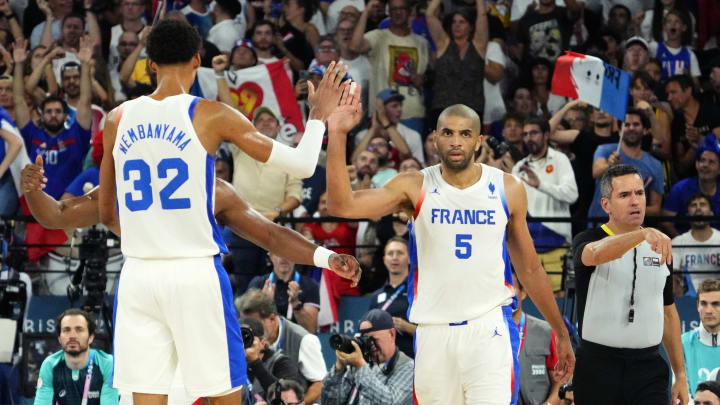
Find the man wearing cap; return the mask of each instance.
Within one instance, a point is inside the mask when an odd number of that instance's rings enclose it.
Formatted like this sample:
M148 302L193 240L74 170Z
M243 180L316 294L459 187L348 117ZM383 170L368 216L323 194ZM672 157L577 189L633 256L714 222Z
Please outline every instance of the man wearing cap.
M246 39L242 39L237 41L230 54L230 65L232 70L238 70L258 65L258 59L257 54L251 41Z
M649 47L647 41L643 38L639 36L635 36L628 39L624 44L623 69L632 74L639 70L642 70L649 60Z
M392 143L397 152L393 157L397 160L412 156L424 164L423 142L420 134L402 123L401 119L405 97L397 91L391 88L387 88L378 93L374 112L368 129L362 130L355 135L355 153L368 149L372 139L379 136Z
M269 387L280 379L290 379L300 384L305 389L305 382L300 375L296 364L286 355L279 351L275 351L269 348L267 342L264 337L264 329L261 321L255 318L245 317L238 320L241 326L249 328L254 336L252 346L245 348L245 353L247 364L248 377L252 384L251 391L251 396L255 397L257 395L261 398L266 398L269 391Z
M373 338L374 344L371 353L371 364L364 358L358 344L353 342L355 351L349 354L336 350L336 362L323 381L322 402L328 404L387 405L412 404L414 361L396 348L395 341L396 330L391 315L380 309L372 309L361 318L358 331L363 335Z
M714 213L710 215L720 215L720 146L714 134L708 134L699 146L696 153L695 166L698 175L681 180L674 184L664 202L662 214L669 217L680 216L686 216L689 197L696 193L700 192L710 197L712 201L710 208ZM690 229L690 224L683 222L674 223L667 222L666 227L670 236L675 236Z
M234 164L233 171L236 174L233 179L233 185L240 196L247 201L250 206L271 220L289 213L300 205L302 186L302 180L264 163L258 162L235 146L230 144ZM252 277L266 273L266 252L261 248L248 241L233 234L230 247L233 260L233 268L237 278L236 290L240 293L244 292ZM280 120L274 111L269 107L261 106L254 111L253 122L259 132L273 139L277 137L280 130Z

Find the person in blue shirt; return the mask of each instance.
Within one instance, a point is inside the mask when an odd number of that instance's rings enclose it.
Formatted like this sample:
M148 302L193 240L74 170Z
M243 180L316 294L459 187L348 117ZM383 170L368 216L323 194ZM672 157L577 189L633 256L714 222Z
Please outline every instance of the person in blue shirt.
M90 64L93 42L88 38L81 38L80 49L77 55L81 62L80 94L76 107L76 119L67 129L64 124L68 115L69 107L61 97L51 96L41 102L41 116L37 124L32 121L28 107L25 101L23 85L24 81L23 72L28 53L25 47L25 41L16 41L13 54L16 66L14 70L13 94L16 120L27 149L29 157L33 162L37 155L42 155L45 163L45 175L48 179L47 193L57 199L61 197L67 187L82 171L84 159L90 148L91 130L91 93Z
M62 349L46 358L41 365L34 404L39 405L117 405L119 401L118 391L112 387L111 381L113 369L113 356L102 351L89 348L95 337L96 325L90 314L80 309L68 309L58 317L58 340Z
M596 150L593 158L592 175L596 180L594 195L588 213L588 217L594 217L607 218L608 216L602 208L600 203L601 197L601 190L599 186L599 180L610 167L621 163L633 166L639 170L644 182L647 202L646 215L660 215L662 196L664 188L664 176L661 163L655 158L642 150L641 142L646 131L650 129L650 121L643 111L629 107L626 114L625 127L619 150L617 143L600 145Z
M696 151L695 167L697 171L697 176L684 179L674 184L664 203L662 215L667 216L687 216L687 205L689 197L696 193L701 192L711 198L713 203L711 207L715 216L720 216L720 144L716 136L712 133L707 135ZM673 224L668 222L665 226L670 237L674 237L689 230L691 224L684 222L680 222ZM711 226L718 227L718 223L711 223Z
M701 322L699 327L684 333L682 337L682 343L688 381L690 391L693 396L699 383L709 380L716 380L720 374L720 279L708 279L703 282L698 289L698 311Z

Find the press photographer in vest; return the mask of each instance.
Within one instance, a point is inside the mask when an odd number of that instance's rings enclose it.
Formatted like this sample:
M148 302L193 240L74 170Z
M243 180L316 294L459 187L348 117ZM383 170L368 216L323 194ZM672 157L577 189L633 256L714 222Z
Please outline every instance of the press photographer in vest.
M671 271L672 251L670 238L656 229L641 227L645 217L646 199L643 180L637 169L628 165L617 165L608 169L600 180L602 209L609 215L609 221L601 227L584 231L576 236L573 246L579 328L581 344L577 351L577 362L574 377L575 399L578 404L644 404L651 405L688 403L688 392L681 340L680 320L673 300ZM676 377L670 394L668 390L670 379L669 370L659 351L661 341Z
M40 369L34 405L117 405L119 401L118 391L111 386L111 376L113 369L113 356L102 351L88 348L94 339L96 327L91 315L84 311L77 309L68 309L60 315L57 322L58 328L58 340L62 349L46 358L43 362Z
M336 350L336 362L323 381L321 403L326 404L369 405L411 405L413 401L413 379L414 361L397 348L395 341L396 329L391 315L382 309L372 309L361 318L358 325L362 338L353 340L351 344L354 349L350 354L347 349Z
M518 405L555 404L562 404L558 395L560 387L564 381L554 381L553 376L553 370L558 361L555 339L555 333L547 322L527 314L522 310L522 302L528 296L513 269L513 284L516 288L517 300L517 308L513 313L513 319L518 326L520 333L520 342L518 358L520 365Z

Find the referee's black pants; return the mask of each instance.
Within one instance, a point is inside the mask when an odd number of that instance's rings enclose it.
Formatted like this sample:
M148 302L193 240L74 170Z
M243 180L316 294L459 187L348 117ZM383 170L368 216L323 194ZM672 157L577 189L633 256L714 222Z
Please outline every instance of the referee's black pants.
M581 405L666 405L670 403L669 382L670 375L668 365L660 355L658 346L641 349L622 349L605 346L582 340L581 346L577 349L575 373L573 379L575 404Z

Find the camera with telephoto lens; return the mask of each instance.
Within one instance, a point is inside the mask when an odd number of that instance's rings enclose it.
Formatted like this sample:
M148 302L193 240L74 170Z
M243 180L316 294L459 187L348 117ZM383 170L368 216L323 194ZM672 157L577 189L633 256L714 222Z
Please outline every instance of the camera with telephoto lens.
M355 337L351 337L346 335L334 334L329 337L329 342L332 348L348 354L352 354L355 350L352 344L353 340L358 345L365 361L369 363L375 363L372 353L376 343L373 337L365 335L359 335Z
M506 153L510 150L510 146L504 141L499 141L496 137L492 136L488 136L486 139L487 144L493 152L493 159L499 159Z

